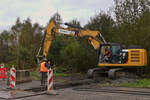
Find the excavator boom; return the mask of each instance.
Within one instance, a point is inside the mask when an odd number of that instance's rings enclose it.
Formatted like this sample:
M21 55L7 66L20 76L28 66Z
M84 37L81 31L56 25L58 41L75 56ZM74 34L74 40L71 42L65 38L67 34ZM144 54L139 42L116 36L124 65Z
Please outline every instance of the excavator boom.
M54 20L51 20L46 29L43 40L42 41L41 48L40 48L37 56L39 56L39 54L41 50L42 47L43 49L43 55L41 56L46 57L47 57L49 49L51 46L54 38L56 34L62 34L71 36L82 37L86 37L88 38L88 42L96 49L98 49L100 44L102 43L106 43L106 42L103 37L99 31L96 31L85 29L78 27L78 28L73 26L70 28L65 28L60 26L56 26L56 24ZM70 25L65 23L65 25L71 26Z

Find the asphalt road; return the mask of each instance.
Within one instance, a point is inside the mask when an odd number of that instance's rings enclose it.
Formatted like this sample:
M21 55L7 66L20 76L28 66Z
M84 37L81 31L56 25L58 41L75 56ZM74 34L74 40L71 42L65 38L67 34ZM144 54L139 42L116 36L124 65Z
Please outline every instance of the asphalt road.
M129 94L114 93L98 92L82 91L76 91L71 88L67 88L61 89L56 90L57 95L49 95L43 94L41 95L39 94L35 96L36 92L28 91L22 91L18 90L14 91L4 91L6 87L9 87L6 85L6 81L4 81L0 80L0 100L5 100L9 98L11 98L20 97L17 99L13 99L14 100L150 100L150 96L145 96ZM17 85L17 89L25 89L35 86L33 87L38 87L40 82L36 81L34 81L30 83L21 84ZM98 88L95 83L91 85L82 85L85 87ZM149 89L139 89L139 91L145 91L143 90L150 91ZM108 89L114 89L117 87L111 87ZM124 89L131 90L131 88L122 88ZM135 89L133 88L133 90L137 90ZM9 100L13 100L11 99L9 99ZM118 89L120 88L119 86ZM22 98L23 97L25 98Z
M109 93L97 92L81 91L76 91L71 88L67 88L65 89L61 89L56 91L57 93L57 95L45 95L47 94L34 96L24 98L14 99L16 100L150 100L149 97L150 99L150 96L140 96L127 94L113 93Z

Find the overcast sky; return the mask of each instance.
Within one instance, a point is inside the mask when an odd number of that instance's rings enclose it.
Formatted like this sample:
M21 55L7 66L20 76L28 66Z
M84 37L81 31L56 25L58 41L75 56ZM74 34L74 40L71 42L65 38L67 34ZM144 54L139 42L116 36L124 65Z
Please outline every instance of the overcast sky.
M54 13L59 12L64 22L69 21L76 18L80 21L82 25L86 24L91 16L100 11L101 10L106 11L110 10L108 9L113 6L113 0L0 0L0 30L9 27L15 23L17 17L20 17L21 20L23 20L27 18L28 17L30 17L33 23L36 22L37 22L41 25L45 26L47 22L48 22L50 18Z

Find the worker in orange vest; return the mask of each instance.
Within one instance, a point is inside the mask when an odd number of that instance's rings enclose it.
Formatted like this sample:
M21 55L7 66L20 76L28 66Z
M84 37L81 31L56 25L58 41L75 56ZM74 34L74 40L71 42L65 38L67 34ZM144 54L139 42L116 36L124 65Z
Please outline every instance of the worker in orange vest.
M47 59L45 58L44 57L41 63L40 69L41 75L41 86L45 86L47 77L48 67L47 65L46 67Z

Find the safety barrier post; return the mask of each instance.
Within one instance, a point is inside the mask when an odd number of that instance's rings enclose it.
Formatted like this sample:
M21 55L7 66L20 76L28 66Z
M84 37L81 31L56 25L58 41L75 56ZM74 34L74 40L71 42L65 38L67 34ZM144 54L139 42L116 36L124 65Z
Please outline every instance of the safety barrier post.
M47 94L51 94L49 95L53 94L51 95L56 95L56 93L53 89L53 70L50 68L47 73L48 78L46 79L48 79L47 82Z
M0 79L4 79L3 80L7 78L7 68L0 68Z
M10 79L9 77L10 81L10 86L11 88L15 88L16 84L16 70L13 66L10 70Z
M47 85L48 92L54 91L53 90L53 70L50 68L48 71L48 76L47 74L48 78Z
M4 82L7 77L7 73L6 69L8 69L4 67L6 66L2 63L1 65L0 63L0 79L3 79Z
M6 66L3 64L1 64L0 67L3 68Z

